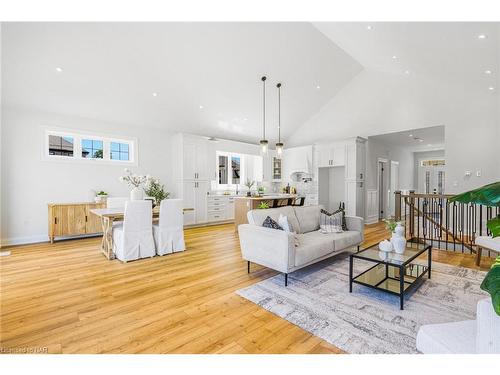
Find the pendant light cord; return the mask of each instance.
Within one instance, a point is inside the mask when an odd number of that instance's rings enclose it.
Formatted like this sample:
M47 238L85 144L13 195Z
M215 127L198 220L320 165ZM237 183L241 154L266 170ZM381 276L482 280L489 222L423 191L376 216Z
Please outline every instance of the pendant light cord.
M265 90L265 86L266 76L264 76L262 77L263 87L263 140L265 140L265 113L266 109L265 106L265 94L266 96Z
M281 101L280 99L281 95L281 83L279 83L277 84L278 92L278 143L281 143L281 135L280 137L281 131L281 117L280 113Z

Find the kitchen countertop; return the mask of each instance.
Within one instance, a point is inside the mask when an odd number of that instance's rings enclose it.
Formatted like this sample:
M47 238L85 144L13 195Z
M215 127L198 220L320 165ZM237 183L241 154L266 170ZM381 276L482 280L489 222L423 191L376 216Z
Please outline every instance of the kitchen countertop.
M295 194L268 194L270 195L258 196L254 196L250 197L244 196L240 196L234 197L238 199L257 200L264 200L279 199L292 198L296 198L301 197L301 195Z

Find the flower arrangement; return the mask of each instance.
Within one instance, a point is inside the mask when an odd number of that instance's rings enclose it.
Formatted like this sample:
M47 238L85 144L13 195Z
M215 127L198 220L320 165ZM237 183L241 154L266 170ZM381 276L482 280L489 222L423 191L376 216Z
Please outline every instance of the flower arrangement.
M390 230L393 234L395 230L395 228L399 225L405 226L404 225L404 221L397 221L393 218L392 217L389 219L384 219L382 220L385 224L386 229Z
M251 196L251 189L255 183L255 181L248 179L247 178L245 185L248 189L247 196Z
M134 188L139 188L145 184L151 179L151 176L147 175L138 175L134 174L127 168L125 168L124 171L126 174L125 176L121 176L120 175L119 180L126 183L130 186Z
M162 200L167 199L170 194L169 192L165 191L164 185L160 183L161 182L157 179L150 179L144 191L148 197L150 197L154 198L154 201L155 205L159 205Z

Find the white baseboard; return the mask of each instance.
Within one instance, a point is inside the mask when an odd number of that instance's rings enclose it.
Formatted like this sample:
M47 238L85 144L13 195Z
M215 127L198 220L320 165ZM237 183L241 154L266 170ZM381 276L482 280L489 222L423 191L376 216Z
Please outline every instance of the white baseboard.
M48 236L46 235L35 235L37 236L16 237L6 238L2 238L0 241L0 247L4 247L18 245L43 242L48 242L49 240Z
M366 218L365 224L373 224L378 222L379 220L378 215L373 215L375 216L370 216Z

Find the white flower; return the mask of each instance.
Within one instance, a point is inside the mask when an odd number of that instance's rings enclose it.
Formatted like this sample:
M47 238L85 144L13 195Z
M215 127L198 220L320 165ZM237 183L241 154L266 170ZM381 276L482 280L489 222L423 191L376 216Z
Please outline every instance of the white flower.
M150 176L149 174L145 176L146 180L151 180L152 179L151 174Z
M119 179L120 182L124 182L124 177L122 176L120 176Z

